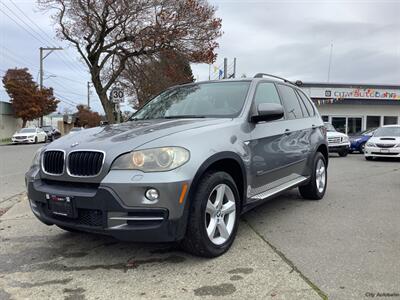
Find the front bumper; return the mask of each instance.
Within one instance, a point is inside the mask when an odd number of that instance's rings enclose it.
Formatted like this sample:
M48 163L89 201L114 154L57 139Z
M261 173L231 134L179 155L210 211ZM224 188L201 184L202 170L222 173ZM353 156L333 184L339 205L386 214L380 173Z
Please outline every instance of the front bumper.
M39 220L48 225L58 225L84 231L109 235L121 240L143 242L168 242L181 240L186 232L187 212L187 201L178 204L183 182L179 181L162 184L145 182L141 183L132 183L130 173L125 176L129 182L114 184L111 182L120 176L119 171L105 178L101 184L71 183L32 177L28 172L26 178L29 199L32 211ZM50 210L49 195L54 195L66 197L71 197L75 213L75 219L55 214ZM155 187L160 192L160 200L156 203L151 203L142 196L148 187Z
M20 139L12 138L12 143L34 143L35 141L35 137L31 138Z
M400 147L382 148L378 147L374 147L366 146L365 149L364 154L365 156L374 157L383 157L400 158Z
M350 144L348 143L344 144L328 144L329 152L333 153L337 152L348 151L350 147Z

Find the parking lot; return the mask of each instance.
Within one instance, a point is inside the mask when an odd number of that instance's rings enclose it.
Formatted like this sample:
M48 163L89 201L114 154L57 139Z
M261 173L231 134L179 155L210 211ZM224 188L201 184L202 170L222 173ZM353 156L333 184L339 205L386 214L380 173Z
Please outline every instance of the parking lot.
M400 298L400 200L400 161L366 161L362 155L355 154L344 158L334 155L330 157L328 188L325 198L320 201L305 201L298 196L297 189L288 192L243 216L238 236L231 250L221 257L212 260L193 257L181 251L173 244L140 244L119 242L111 238L87 234L66 233L54 226L48 227L38 222L29 210L25 195L16 196L15 205L0 218L0 299L41 298L67 299L148 298L212 298L313 299L364 299L380 293L391 294L390 300ZM20 165L29 164L34 151L33 146L0 146L1 158L7 150L9 156L2 166L2 190L7 176L4 171L14 164L11 158L14 154ZM12 182L23 181L22 170L15 170ZM28 148L31 153L20 156Z

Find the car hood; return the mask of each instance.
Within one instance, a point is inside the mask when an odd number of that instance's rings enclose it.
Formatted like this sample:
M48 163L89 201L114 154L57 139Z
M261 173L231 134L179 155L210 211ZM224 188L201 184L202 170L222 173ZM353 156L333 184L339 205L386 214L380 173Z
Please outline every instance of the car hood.
M328 139L330 137L347 137L347 135L343 133L339 132L334 132L328 131L327 134Z
M382 136L384 137L370 137L372 138L368 141L373 143L388 144L400 144L400 137L386 136Z
M27 136L36 135L36 133L17 133L12 136L14 137L23 136Z
M179 132L200 127L216 125L224 122L228 119L159 119L153 120L130 121L122 124L108 125L104 127L98 127L84 130L67 135L51 143L46 149L60 149L68 151L81 149L100 150L104 151L108 154L113 154L117 155L126 152L128 152L144 144L159 138Z

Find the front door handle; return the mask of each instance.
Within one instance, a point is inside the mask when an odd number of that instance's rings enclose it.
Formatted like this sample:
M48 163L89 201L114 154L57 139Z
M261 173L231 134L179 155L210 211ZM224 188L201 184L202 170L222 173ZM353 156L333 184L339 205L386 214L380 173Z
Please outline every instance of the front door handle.
M285 129L284 134L286 135L290 134L291 130L289 129Z
M312 129L317 129L317 126L313 124L312 127Z

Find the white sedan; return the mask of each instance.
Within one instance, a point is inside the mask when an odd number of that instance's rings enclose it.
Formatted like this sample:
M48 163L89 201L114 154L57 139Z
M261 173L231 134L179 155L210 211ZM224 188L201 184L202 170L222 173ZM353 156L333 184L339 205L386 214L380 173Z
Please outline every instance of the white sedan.
M12 143L31 143L46 142L47 140L47 135L45 131L43 129L39 128L22 128L21 130L16 133L12 136Z
M365 146L364 156L366 160L371 160L375 157L385 157L400 158L400 125L387 125L377 129L372 136L368 141Z

